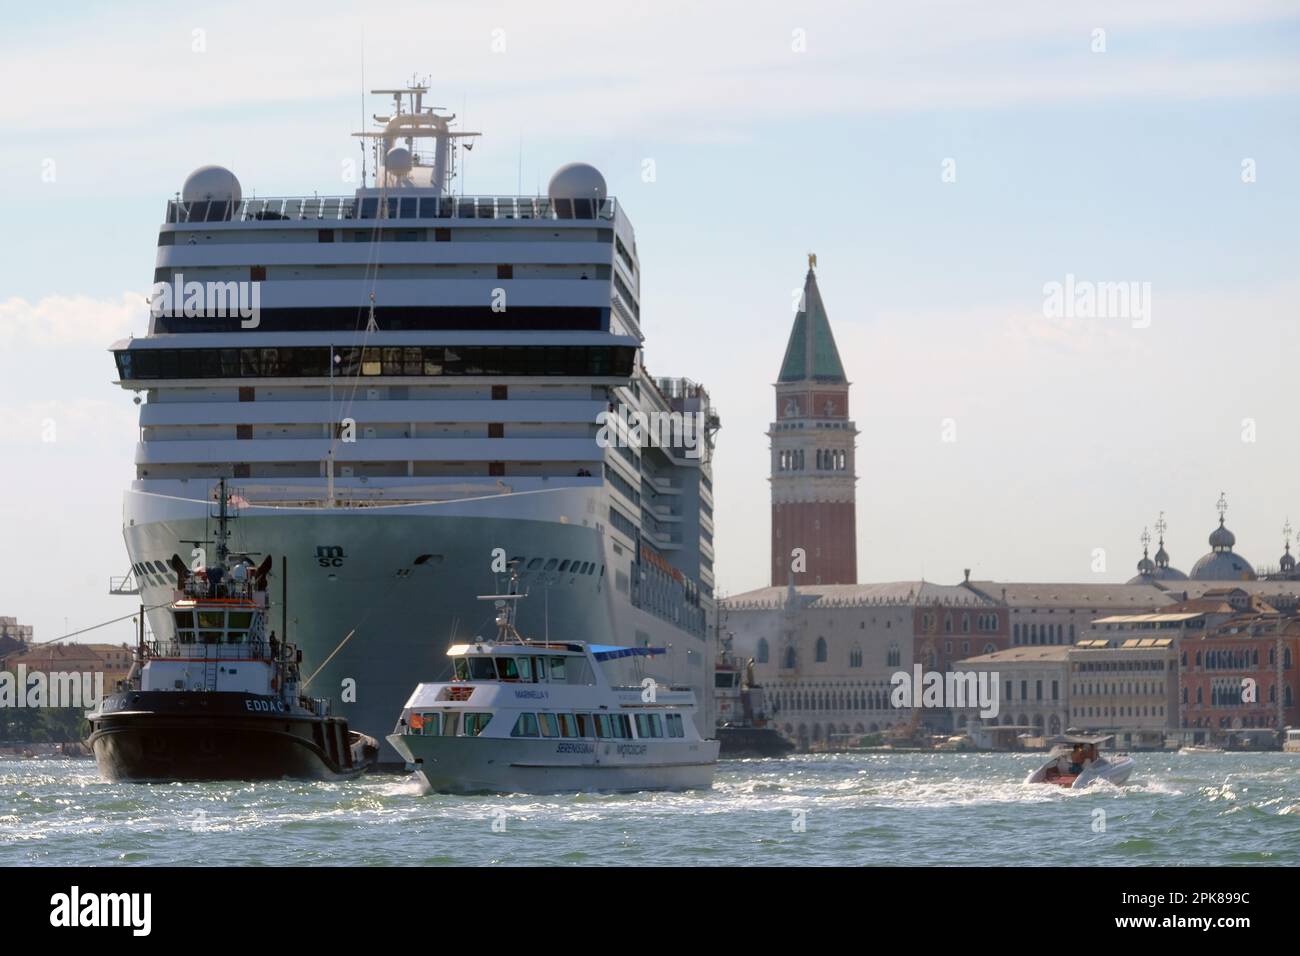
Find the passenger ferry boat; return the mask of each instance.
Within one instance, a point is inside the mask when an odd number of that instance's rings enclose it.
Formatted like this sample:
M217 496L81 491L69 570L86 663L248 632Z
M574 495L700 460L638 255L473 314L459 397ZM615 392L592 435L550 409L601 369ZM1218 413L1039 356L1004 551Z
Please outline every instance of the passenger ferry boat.
M640 661L665 652L660 648L599 645L567 640L528 641L511 624L521 594L486 596L498 604L498 638L453 645L446 652L452 663L451 681L419 684L409 698L389 742L414 768L430 791L450 793L543 793L597 791L685 790L711 787L719 749L718 740L702 739L695 722L696 696L691 688L660 684L649 676L631 687L610 684L605 669L615 661Z
M639 255L632 223L596 168L578 162L558 169L543 195L457 195L456 174L474 134L455 129L455 116L428 104L427 85L378 92L392 103L362 138L362 186L345 196L249 197L232 171L207 165L195 171L167 207L159 230L148 333L113 344L118 384L141 400L134 480L125 495L123 526L131 573L111 583L117 593L142 595L154 634L174 639L169 558L205 533L218 479L234 479L242 497L237 548L286 557L295 574L285 583L272 568L271 592L286 589L304 659L334 696L344 678L355 682L356 696L337 705L355 729L385 734L410 690L410 675L435 673L448 642L462 643L490 618L471 596L505 588L498 558L515 560L534 595L519 624L535 634L550 629L584 642L619 633L631 643L667 648L675 671L711 707L712 654L708 623L714 594L711 456L718 421L704 387L687 380L652 376L646 363ZM636 426L638 414L683 426L682 441ZM248 317L215 301L248 288ZM189 285L214 296L193 298L200 315L176 313Z
M291 778L337 780L358 776L377 760L378 741L349 729L346 720L332 714L329 699L305 697L300 676L301 652L269 631L266 582L272 563L270 556L255 568L247 556L232 554L227 547L227 505L222 481L217 544L218 563L192 573L177 555L170 562L178 584L167 610L173 625L170 639L145 642L143 616L136 658L128 678L87 717L91 727L89 742L102 775L110 781L153 782Z

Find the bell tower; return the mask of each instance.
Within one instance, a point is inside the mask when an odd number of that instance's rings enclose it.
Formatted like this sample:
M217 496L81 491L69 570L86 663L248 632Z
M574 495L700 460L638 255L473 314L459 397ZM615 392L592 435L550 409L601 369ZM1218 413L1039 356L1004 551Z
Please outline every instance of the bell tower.
M849 387L815 278L816 256L809 255L809 267L775 390L776 415L768 433L771 444L771 584L857 584L855 501L855 450L857 431L848 414Z

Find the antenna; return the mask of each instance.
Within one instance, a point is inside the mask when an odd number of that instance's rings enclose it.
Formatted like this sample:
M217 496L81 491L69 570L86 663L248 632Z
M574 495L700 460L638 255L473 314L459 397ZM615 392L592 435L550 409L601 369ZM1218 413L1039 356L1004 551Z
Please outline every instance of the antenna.
M361 77L360 102L360 128L365 129L365 82L364 45L364 25L361 29ZM362 157L362 170L361 187L366 188L366 148L364 140L359 140L359 146Z

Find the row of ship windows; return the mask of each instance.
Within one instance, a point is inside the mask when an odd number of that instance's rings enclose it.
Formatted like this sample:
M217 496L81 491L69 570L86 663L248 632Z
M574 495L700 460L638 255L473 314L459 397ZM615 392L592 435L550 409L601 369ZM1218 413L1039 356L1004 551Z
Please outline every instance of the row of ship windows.
M510 735L517 738L628 739L681 738L685 736L683 717L679 714L622 714L546 713L519 713ZM447 711L412 713L408 725L413 734L428 736L478 736L486 729L493 717L492 713Z
M357 198L349 197L248 199L238 203L219 201L168 202L166 217L168 223L299 221L308 220L441 219L517 219L521 220L576 219L613 219L614 199L550 199L538 197L385 197L383 204L378 196Z
M121 380L282 377L420 376L525 376L630 377L636 349L620 346L408 347L354 348L135 349L118 351L115 355Z

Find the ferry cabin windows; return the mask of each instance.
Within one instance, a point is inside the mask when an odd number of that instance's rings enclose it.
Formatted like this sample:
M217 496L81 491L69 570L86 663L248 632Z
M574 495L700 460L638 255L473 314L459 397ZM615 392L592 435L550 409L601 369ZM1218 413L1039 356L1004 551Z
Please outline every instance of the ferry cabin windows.
M535 714L527 713L521 713L518 718L515 725L511 733L511 737L539 737L539 730L537 718Z
M570 738L601 739L632 739L632 726L629 716L625 714L579 714L522 713L517 718L511 733L512 737ZM681 715L670 715L668 719L669 736L683 737L684 731Z
M488 725L492 717L492 713L470 713L468 712L463 715L464 718L462 736L479 736Z

